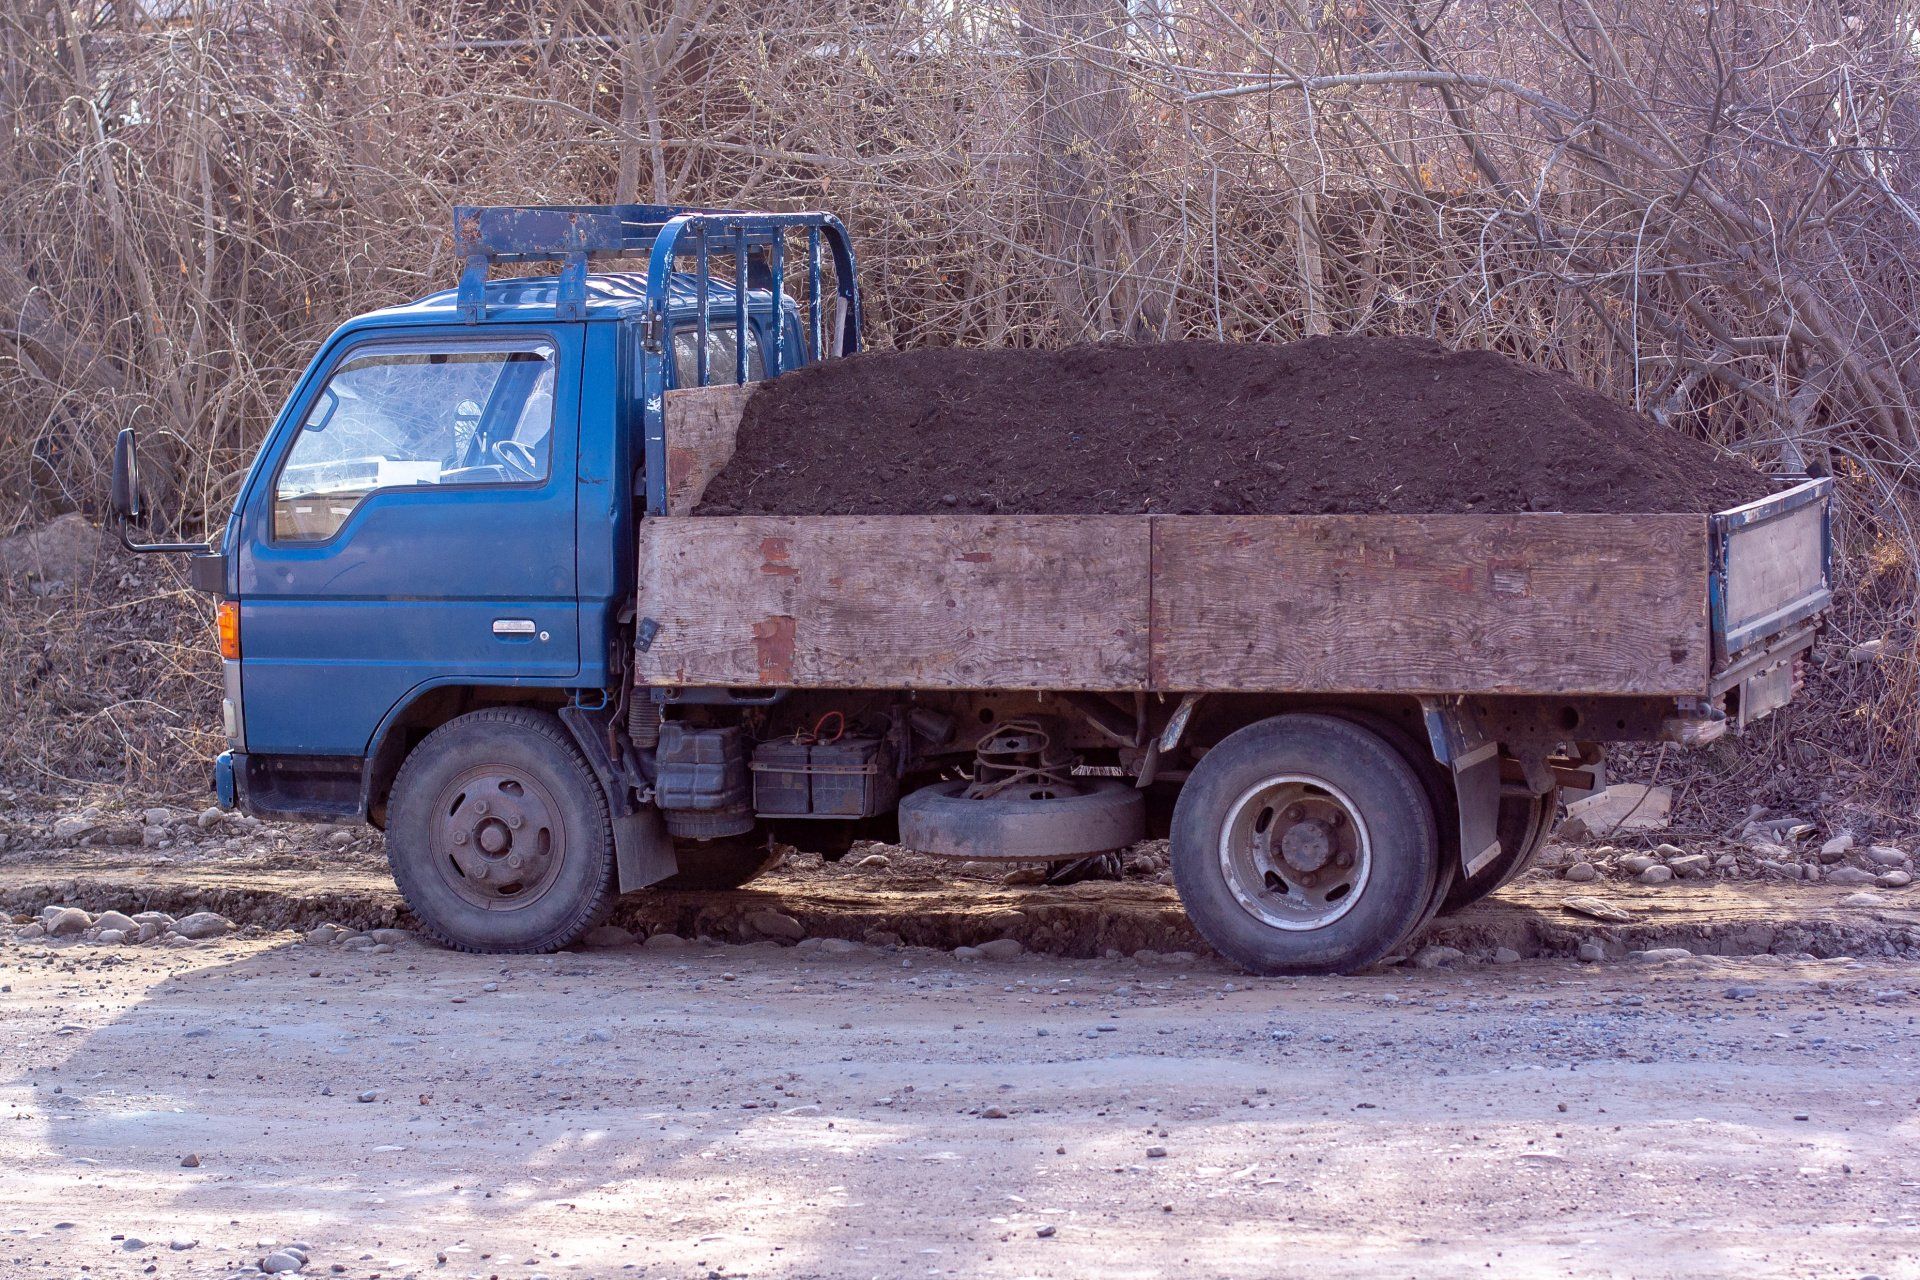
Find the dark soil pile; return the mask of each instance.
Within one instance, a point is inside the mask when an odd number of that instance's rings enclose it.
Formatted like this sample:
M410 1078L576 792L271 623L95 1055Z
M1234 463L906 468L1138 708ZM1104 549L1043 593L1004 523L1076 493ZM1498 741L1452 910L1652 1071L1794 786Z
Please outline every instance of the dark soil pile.
M707 489L698 514L1057 513L1680 512L1721 510L1766 494L1767 480L1751 466L1543 368L1489 352L1449 351L1430 340L1405 338L1315 338L1289 344L1099 345L1057 351L934 349L860 355L791 373L763 386L749 400L734 459Z

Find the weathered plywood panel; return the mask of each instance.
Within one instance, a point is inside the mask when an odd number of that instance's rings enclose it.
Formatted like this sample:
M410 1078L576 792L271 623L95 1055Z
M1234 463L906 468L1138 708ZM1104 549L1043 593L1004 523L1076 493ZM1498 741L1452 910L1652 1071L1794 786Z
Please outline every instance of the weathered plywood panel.
M1151 681L1156 689L1698 695L1707 684L1711 648L1707 607L1707 516L1686 515L1155 516Z
M651 648L637 655L637 678L649 685L1132 690L1146 686L1150 523L1139 516L955 516L665 517L642 522L638 613L659 623Z
M1824 507L1812 503L1770 520L1736 529L1729 537L1726 560L1725 611L1728 630L1761 620L1825 588Z
M696 507L710 482L732 457L741 419L754 386L750 383L666 391L664 401L668 511L681 516Z

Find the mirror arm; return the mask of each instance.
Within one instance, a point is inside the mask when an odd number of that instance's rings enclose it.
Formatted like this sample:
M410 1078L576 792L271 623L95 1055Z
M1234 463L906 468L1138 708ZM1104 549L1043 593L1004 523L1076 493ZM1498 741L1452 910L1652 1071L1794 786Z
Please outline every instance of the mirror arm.
M126 550L137 553L157 553L180 554L184 553L209 554L213 549L211 542L173 543L136 543L131 540L127 523L116 518L114 522L119 541Z

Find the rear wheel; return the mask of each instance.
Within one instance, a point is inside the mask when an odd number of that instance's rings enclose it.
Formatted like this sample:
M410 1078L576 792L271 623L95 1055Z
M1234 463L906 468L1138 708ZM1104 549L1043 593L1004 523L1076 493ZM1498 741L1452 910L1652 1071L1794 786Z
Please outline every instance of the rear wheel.
M604 794L592 770L557 718L524 708L494 708L463 715L430 733L409 755L394 783L389 803L388 852L395 881L426 934L451 947L474 952L545 952L566 946L603 919L616 897L611 823Z
M683 891L715 891L739 888L768 871L779 861L781 855L771 847L766 836L749 835L700 841L681 838L674 843L679 870L675 875L652 886L656 889Z
M1203 756L1180 794L1173 823L1172 862L1176 885L1197 929L1221 954L1252 971L1266 974L1349 972L1381 960L1422 920L1434 895L1438 853L1433 807L1421 780L1401 753L1381 735L1344 717L1304 714L1280 716L1248 726L1227 737Z

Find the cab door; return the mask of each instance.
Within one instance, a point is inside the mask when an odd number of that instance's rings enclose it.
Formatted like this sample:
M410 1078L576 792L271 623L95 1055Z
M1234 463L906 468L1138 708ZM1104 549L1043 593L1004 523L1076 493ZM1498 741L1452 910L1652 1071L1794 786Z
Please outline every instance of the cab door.
M332 352L321 376L307 379L244 503L238 560L242 699L246 748L251 754L363 755L383 717L415 691L442 684L563 685L580 671L575 519L582 324L541 327L418 327L350 336Z

